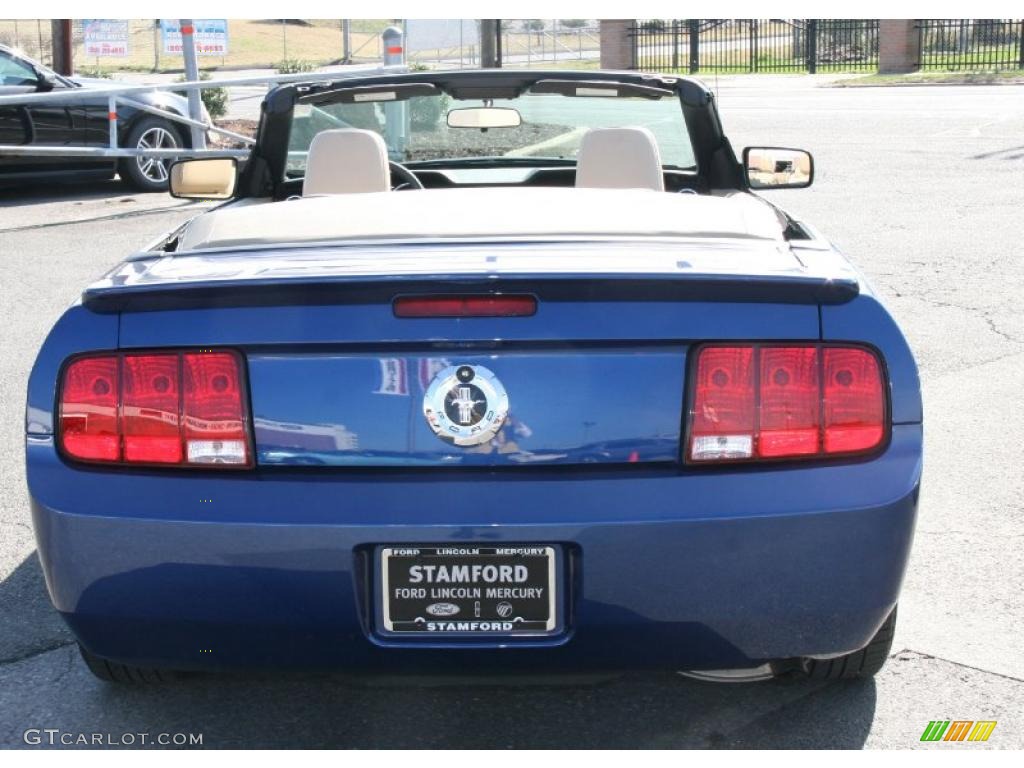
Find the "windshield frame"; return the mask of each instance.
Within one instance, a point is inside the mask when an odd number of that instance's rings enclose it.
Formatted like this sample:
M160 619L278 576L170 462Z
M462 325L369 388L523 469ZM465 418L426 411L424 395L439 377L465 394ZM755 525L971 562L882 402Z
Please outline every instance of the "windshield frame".
M727 190L746 190L746 185L740 164L723 132L712 92L700 81L690 77L596 70L456 70L374 75L319 82L284 84L271 90L265 99L256 144L241 177L238 192L239 197L273 196L276 200L294 192L298 178L285 178L293 110L297 104L308 104L330 97L332 92L362 86L379 88L389 85L430 84L462 98L513 98L541 80L620 83L668 89L677 95L697 170L677 171L696 174L708 188Z
M656 143L665 170L697 172L697 164L677 94L668 89L610 83L542 80L512 98L492 99L484 95L466 99L432 85L415 83L341 87L328 94L299 99L294 109L289 138L289 161L284 173L286 181L305 177L307 151L316 135L334 128L357 128L379 133L386 143L390 160L410 169L511 168L574 167L583 134L591 128L637 126L647 129ZM481 129L452 126L446 116L457 110L492 108L523 115L516 125Z

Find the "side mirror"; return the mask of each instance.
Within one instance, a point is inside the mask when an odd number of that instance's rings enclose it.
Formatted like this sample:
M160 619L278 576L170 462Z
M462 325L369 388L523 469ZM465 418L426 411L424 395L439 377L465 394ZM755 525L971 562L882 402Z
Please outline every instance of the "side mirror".
M227 158L206 158L179 160L171 164L169 175L169 189L172 197L188 199L219 200L231 198L235 190L237 175L237 160L231 156Z
M748 184L751 189L770 189L805 188L812 184L814 176L814 167L813 158L810 153L803 150L771 147L748 147L743 150L743 164Z
M36 91L41 93L44 92L50 92L56 87L57 82L51 73L36 71L37 78Z

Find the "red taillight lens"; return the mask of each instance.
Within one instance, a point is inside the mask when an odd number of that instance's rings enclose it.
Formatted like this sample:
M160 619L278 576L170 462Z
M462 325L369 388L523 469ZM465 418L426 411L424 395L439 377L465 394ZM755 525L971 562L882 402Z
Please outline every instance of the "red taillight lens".
M824 349L824 391L825 453L855 452L869 449L881 443L884 433L884 418L885 404L882 395L882 381L880 368L877 358L866 350L854 348Z
M96 461L118 461L121 457L118 423L119 360L115 355L77 359L65 368L60 405L60 428L63 448L71 457Z
M799 348L765 347L760 350L760 426L758 438L758 455L764 457L807 455L819 453L820 398L817 348Z
M477 295L475 296L409 296L396 298L393 305L395 316L405 318L454 317L507 317L530 316L536 313L537 305L536 298L528 295Z
M198 353L184 355L184 430L188 463L216 463L247 464L247 439L242 401L242 387L235 355L227 353Z
M886 399L881 365L876 354L864 348L838 345L751 345L705 346L697 353L686 458L694 462L817 457L866 452L881 445L887 433Z
M61 388L60 409L60 444L69 457L92 461L166 465L229 464L239 466L251 466L248 408L245 404L241 357L228 351L136 353L78 358L67 366Z
M748 347L709 347L701 351L695 386L696 394L692 416L690 457L699 460L749 458L752 454L755 430L755 412L753 350Z
M124 460L128 462L177 464L181 461L182 453L180 430L179 357L176 353L153 355L124 355L123 360L122 420L121 425L124 448Z

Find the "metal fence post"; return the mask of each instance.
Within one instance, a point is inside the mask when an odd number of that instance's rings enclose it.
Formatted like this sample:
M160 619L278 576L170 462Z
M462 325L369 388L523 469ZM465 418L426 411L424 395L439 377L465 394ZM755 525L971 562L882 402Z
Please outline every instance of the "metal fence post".
M199 77L194 40L194 27L191 19L179 19L186 81L199 81ZM195 89L190 89L187 95L189 107L189 117L195 121L202 121L202 105L200 91ZM205 132L194 125L190 127L192 148L205 149Z
M689 33L689 73L698 73L700 64L700 26L699 19L688 19Z
M758 45L759 23L759 19L750 19L750 67L752 72L758 72Z
M807 66L809 74L815 74L817 69L817 19L809 19L807 23Z
M408 125L407 102L384 102L385 126L384 138L390 154L401 159L404 155ZM389 26L383 30L381 37L383 50L383 65L388 66L401 65L405 63L405 55L404 34L402 29L396 26Z
M405 53L403 35L402 29L396 26L389 26L383 30L382 34L383 58L383 64L387 66L404 64L405 60Z
M680 40L679 19L672 19L672 68L674 71L679 69L679 44Z
M1021 25L1020 33L1018 37L1019 57L1019 67L1024 70L1024 20L1022 20Z
M112 95L108 97L108 119L109 141L109 148L114 149L118 147L117 103L116 96Z

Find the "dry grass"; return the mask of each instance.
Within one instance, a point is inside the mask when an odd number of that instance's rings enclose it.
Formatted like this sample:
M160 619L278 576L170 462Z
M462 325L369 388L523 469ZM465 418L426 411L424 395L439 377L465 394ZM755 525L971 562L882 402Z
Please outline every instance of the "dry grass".
M303 24L290 23L285 25L273 20L228 20L229 52L225 57L200 57L200 67L204 69L229 68L260 68L274 66L285 58L307 60L319 66L340 60L343 54L341 20L305 20ZM129 24L129 56L121 58L91 58L85 56L80 21L73 25L75 69L98 70L102 72L127 71L182 71L184 66L182 56L156 55L160 40L151 20L132 20ZM0 43L16 46L32 57L48 63L52 60L49 20L0 20ZM357 61L373 61L380 59L379 31L389 24L389 19L352 20L352 46Z
M341 19L320 19L284 24L277 20L233 20L228 20L229 54L223 57L205 56L199 59L201 69L272 68L284 59L307 61L317 66L338 62L343 54ZM121 58L98 58L85 56L81 22L73 22L74 58L77 71L98 74L129 71L146 72L181 72L184 67L182 56L163 55L159 31L154 31L153 20L129 20L129 55ZM504 55L529 57L529 61L513 64L522 67L551 65L554 51L563 56L583 51L588 58L596 56L598 45L596 29L572 30L563 27L556 36L550 26L539 34L522 32L519 22L510 21L503 37ZM47 64L52 62L49 20L0 20L0 42L21 48L26 54ZM356 62L380 61L381 56L380 32L392 22L388 19L352 19L351 24L352 50ZM410 52L410 61L432 64L440 60L458 60L458 48ZM467 39L464 54L467 61L480 53ZM568 66L560 61L556 68Z

